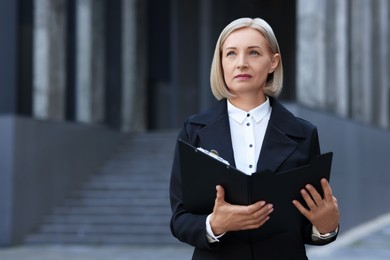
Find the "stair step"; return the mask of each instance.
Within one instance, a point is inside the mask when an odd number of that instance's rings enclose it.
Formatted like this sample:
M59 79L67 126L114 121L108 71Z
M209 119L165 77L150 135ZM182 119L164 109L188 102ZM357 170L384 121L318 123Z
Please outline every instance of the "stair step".
M167 189L157 190L153 190L153 192L150 192L150 190L103 190L93 189L91 190L84 190L76 191L72 193L72 198L87 198L91 199L94 198L98 199L101 198L103 199L109 197L109 198L130 199L135 198L135 196L138 198L153 198L157 197L162 198L168 198L168 193Z
M130 189L135 190L142 190L144 189L149 190L153 190L164 189L168 190L168 184L164 184L163 182L156 182L152 183L147 182L143 183L136 183L129 181L124 182L126 181L121 182L117 181L108 182L98 181L92 181L94 182L90 182L85 185L85 189L101 189L122 190L126 190Z
M167 214L167 215L171 214L170 208L165 205L161 205L152 207L145 206L141 207L130 207L124 206L126 207L121 206L115 207L110 205L111 206L87 206L79 207L81 206L63 207L65 206L55 208L52 215L89 215L93 214L100 215L110 215L114 214L119 215L136 215L137 213L140 215L150 215Z
M109 223L116 224L143 224L147 225L151 223L158 224L162 224L166 225L169 223L170 217L169 215L162 215L144 216L140 217L139 215L130 216L132 215L113 215L109 216L105 215L50 215L44 219L44 224L56 223L63 224L111 224Z
M160 235L138 234L137 236L131 235L120 235L116 234L114 235L110 234L98 235L74 234L66 234L58 233L56 234L42 234L32 235L27 238L25 242L29 244L43 244L41 243L50 244L95 244L108 244L106 245L115 244L127 244L125 245L134 244L145 245L156 244L161 245L179 243L174 237L163 234L164 235Z
M129 206L127 207L136 206L141 206L141 207L145 205L152 206L169 205L169 202L167 198L133 198L129 199L113 198L101 198L97 199L93 198L82 198L80 199L67 199L64 203L65 206L98 206L96 207L103 206Z
M46 224L40 227L40 233L50 234L51 233L59 233L70 234L74 233L93 234L126 234L130 233L137 234L170 234L169 227L156 224L151 224L146 226L142 225L134 225L112 224L102 224L98 225L90 224L82 224Z
M30 244L160 244L172 244L178 241L171 235L169 227L171 212L169 201L169 181L175 143L177 132L162 133L143 133L130 135L128 139L116 150L111 159L106 162L96 174L92 174L89 180L79 189L71 192L70 196L63 201L62 205L54 208L51 214L45 217L36 232L27 236L24 242Z

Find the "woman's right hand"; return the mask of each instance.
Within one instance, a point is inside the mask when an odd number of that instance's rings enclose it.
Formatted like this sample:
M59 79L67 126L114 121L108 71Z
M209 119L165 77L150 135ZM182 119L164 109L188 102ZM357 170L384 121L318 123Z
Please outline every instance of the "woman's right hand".
M268 204L264 201L260 201L253 204L247 206L235 205L230 204L225 201L225 192L223 187L217 184L216 189L217 192L213 212L210 218L210 224L213 232L216 236L224 233L230 231L234 231L251 229L255 229L261 226L270 218L269 216L273 211L273 204Z

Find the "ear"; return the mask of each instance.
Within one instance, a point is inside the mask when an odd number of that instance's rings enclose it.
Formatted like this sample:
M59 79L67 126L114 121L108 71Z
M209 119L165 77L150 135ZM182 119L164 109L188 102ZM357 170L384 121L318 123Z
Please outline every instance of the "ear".
M277 67L280 61L280 54L278 53L276 53L272 56L270 68L269 71L269 73L273 73Z

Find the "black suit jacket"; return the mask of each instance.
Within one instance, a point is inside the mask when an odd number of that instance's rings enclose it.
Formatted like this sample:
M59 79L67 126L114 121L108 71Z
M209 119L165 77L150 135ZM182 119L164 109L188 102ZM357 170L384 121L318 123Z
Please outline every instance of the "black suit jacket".
M308 221L299 227L295 227L277 236L259 240L250 239L250 231L228 232L221 238L219 242L210 244L207 240L205 222L208 215L196 215L186 211L183 207L182 198L180 165L177 146L173 163L170 187L170 193L171 205L173 213L170 224L172 233L178 239L195 247L193 259L246 259L307 259L304 244L316 244L311 238L312 226ZM291 169L306 164L320 153L319 141L316 127L307 121L297 118L272 97L270 97L270 103L272 107L272 111L264 139L257 167L257 172L268 169L274 172ZM197 147L201 147L209 150L213 149L218 151L220 156L235 166L232 146L227 108L227 102L224 98L211 109L188 118L179 134L179 138ZM247 232L248 239L242 239L242 232ZM323 240L317 244L324 244Z

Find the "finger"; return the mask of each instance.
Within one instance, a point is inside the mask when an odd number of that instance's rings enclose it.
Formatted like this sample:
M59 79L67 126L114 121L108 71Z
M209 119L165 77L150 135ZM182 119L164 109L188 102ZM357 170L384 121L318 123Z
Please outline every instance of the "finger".
M318 206L323 203L323 199L319 193L312 185L309 184L305 186L308 191L313 199L314 199L315 204Z
M251 214L263 208L266 204L266 202L264 201L259 201L255 203L248 206L247 209L248 213Z
M295 200L292 201L292 202L296 208L297 208L299 212L307 218L309 218L309 215L310 211L305 208L299 201Z
M272 205L271 204L267 204L266 206L256 212L253 212L255 213L244 216L243 215L242 221L247 225L255 225L258 223L262 222L263 220L268 218L269 216L273 211L274 210Z
M225 196L225 192L222 186L221 185L217 185L216 188L216 203L222 203L226 200L224 198Z
M305 189L302 189L301 192L301 194L307 205L310 209L312 209L316 207L317 207L316 203L314 202L312 198L309 194Z
M267 216L266 217L259 219L257 219L257 220L243 223L241 230L242 229L254 229L259 227L265 224L270 218L271 217Z
M265 213L269 210L265 207L264 208L265 203L266 202L263 201L247 206L234 205L235 213L244 219L247 219L256 218L256 216L260 216L260 215Z
M256 211L252 214L255 219L257 219L265 217L272 213L274 209L273 210L273 206L272 204L268 204L264 206Z
M324 199L327 200L331 200L333 199L333 195L331 187L328 181L324 178L322 179L321 180L321 184L324 194Z

